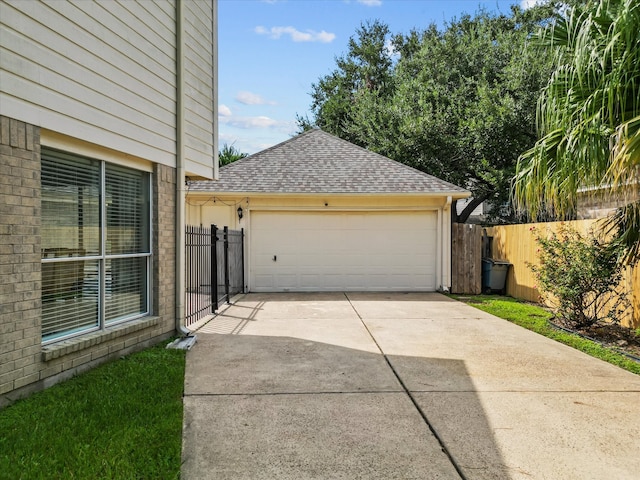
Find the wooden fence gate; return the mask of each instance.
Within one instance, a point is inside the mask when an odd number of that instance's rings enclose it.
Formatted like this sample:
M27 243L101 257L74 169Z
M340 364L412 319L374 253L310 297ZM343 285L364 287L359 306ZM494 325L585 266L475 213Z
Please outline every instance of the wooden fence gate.
M453 223L452 228L452 285L451 292L458 294L480 294L482 291L482 280L481 276L482 270L482 227L478 225Z

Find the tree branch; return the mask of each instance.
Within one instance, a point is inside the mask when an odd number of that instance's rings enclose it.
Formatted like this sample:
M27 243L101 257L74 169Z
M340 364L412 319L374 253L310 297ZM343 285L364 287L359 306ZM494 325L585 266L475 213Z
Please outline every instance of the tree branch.
M472 212L482 203L490 197L490 194L485 194L479 197L474 198L470 201L460 214L456 216L455 223L465 223L468 219Z

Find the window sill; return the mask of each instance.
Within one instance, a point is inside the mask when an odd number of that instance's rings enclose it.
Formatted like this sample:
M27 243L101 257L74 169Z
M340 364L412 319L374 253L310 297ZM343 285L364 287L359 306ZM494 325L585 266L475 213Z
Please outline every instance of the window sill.
M51 344L42 347L42 361L47 362L74 352L80 351L94 346L109 340L115 339L156 325L160 323L160 317L151 316L153 317L145 317L115 325L102 330L90 333Z

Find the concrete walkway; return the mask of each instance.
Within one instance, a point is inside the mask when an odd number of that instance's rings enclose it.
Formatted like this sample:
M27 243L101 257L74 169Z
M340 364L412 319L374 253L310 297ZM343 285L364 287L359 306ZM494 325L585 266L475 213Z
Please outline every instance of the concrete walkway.
M330 294L248 294L198 331L198 342L188 354L185 384L182 479L189 479L515 479L640 479L640 377L438 294L404 294L334 293Z

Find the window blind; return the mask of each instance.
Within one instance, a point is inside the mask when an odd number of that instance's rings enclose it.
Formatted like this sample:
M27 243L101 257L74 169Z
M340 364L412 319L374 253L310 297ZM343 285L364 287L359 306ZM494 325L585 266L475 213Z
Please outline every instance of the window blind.
M47 342L101 328L108 324L127 320L149 313L150 217L150 179L148 173L43 148L41 173L42 211L42 339Z
M105 300L105 316L106 322L113 322L129 316L146 312L147 300L146 288L147 282L147 257L107 259L106 265L108 283Z
M106 165L106 199L107 255L142 253L149 253L149 182L145 173L113 165Z
M42 249L44 258L95 255L100 254L100 162L82 158L72 159L65 155L57 152L42 153L41 183L42 227Z
M74 261L42 263L42 338L46 340L99 327L98 326L98 310L99 304L97 271L98 273L98 261Z

